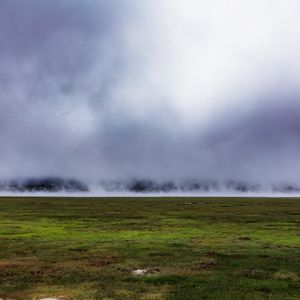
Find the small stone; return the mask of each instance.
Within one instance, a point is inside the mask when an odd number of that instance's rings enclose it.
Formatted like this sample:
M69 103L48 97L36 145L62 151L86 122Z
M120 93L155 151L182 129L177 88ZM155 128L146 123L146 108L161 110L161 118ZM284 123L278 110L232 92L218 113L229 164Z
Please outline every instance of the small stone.
M40 300L64 300L65 298L61 296L57 297L51 297L39 299Z
M132 271L133 275L140 276L147 275L148 274L148 270L146 269L136 269L138 270L134 270Z

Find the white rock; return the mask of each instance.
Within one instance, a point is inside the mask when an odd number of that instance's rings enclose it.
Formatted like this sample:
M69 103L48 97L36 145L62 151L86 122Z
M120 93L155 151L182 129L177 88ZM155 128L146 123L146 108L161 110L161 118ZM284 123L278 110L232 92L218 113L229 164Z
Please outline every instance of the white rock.
M59 298L55 297L52 297L48 298L43 298L39 300L62 300L62 299L60 296Z
M133 275L142 276L147 274L148 272L148 270L144 269L136 269L138 270L134 270L133 273L132 271Z

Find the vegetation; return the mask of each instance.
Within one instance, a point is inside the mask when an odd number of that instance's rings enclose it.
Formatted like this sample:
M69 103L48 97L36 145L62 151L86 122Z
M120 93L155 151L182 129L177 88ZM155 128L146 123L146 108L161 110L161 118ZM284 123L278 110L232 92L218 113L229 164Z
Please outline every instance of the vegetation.
M23 300L55 296L62 296L66 299L86 300L91 299L164 299L168 300L235 299L300 299L300 200L296 199L197 198L0 198L0 298Z

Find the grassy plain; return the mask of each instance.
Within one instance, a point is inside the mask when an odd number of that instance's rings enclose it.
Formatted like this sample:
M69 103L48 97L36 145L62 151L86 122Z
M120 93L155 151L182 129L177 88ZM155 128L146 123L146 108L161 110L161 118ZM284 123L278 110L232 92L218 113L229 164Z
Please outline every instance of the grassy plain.
M23 300L63 295L65 299L85 300L100 299L148 299L185 300L218 299L277 299L300 299L300 199L206 198L0 198L0 298ZM134 270L144 270L144 275L133 275Z

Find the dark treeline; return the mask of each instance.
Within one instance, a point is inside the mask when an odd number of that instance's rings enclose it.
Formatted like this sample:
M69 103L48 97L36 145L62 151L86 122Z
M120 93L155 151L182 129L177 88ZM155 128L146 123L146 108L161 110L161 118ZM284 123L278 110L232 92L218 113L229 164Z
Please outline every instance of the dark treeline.
M170 193L175 192L188 193L231 192L242 193L267 192L290 193L296 193L300 192L299 186L292 184L278 184L266 186L240 181L230 180L222 182L219 182L211 180L201 180L167 181L157 181L146 179L135 179L131 180L119 180L101 181L99 184L93 185L93 188L97 187L106 192L114 192L149 193ZM76 179L67 179L52 177L47 178L33 178L18 180L12 180L0 181L0 191L5 192L15 192L19 193L26 192L67 192L71 193L80 192L87 192L91 191L91 187L88 184Z
M86 192L89 190L87 185L82 182L78 180L73 179L51 178L28 178L30 179L16 180L2 181L0 184L0 188L2 191L19 192L61 192L65 191L66 192Z
M124 181L102 181L100 185L106 192L121 191L127 191L137 193L145 193L168 192L217 192L225 192L223 191L242 193L261 192L265 191L269 192L290 193L295 193L300 192L299 185L282 183L267 186L241 181L230 180L222 182L219 182L211 180L204 181L196 180L186 180L178 182L172 181L164 181L160 182L147 179L143 180L135 179L134 180Z

